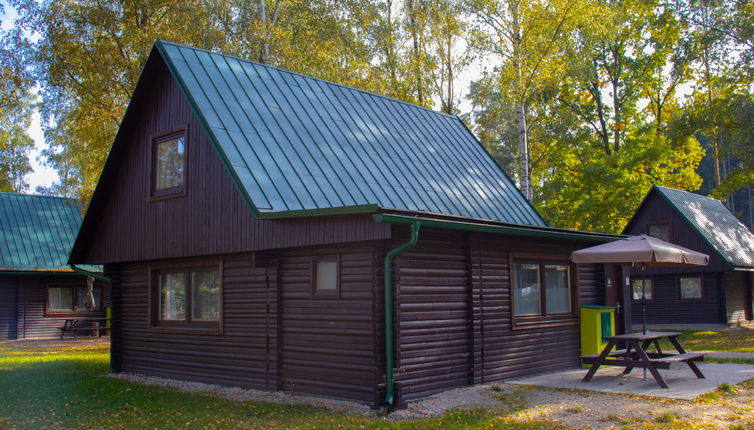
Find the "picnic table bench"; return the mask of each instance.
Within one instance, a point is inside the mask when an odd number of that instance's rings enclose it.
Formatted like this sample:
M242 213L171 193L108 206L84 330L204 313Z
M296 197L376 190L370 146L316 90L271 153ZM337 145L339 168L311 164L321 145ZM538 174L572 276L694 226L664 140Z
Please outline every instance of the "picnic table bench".
M74 337L74 339L78 339L77 333L86 332L91 336L95 335L100 338L103 332L111 331L110 322L110 318L84 317L66 319L64 325L58 328L61 332L60 339L63 339L66 333L71 333Z
M585 355L581 357L583 363L592 365L582 381L589 382L601 365L605 365L626 367L622 374L628 374L636 367L648 369L661 388L669 388L658 369L669 369L671 364L682 362L687 364L697 378L704 379L705 377L696 365L694 361L703 361L705 355L701 353L688 352L683 348L678 339L681 333L673 332L650 332L646 333L634 333L605 337L608 343L599 355ZM677 351L673 353L663 353L658 340L663 338L667 338ZM625 349L612 350L619 343L625 343ZM655 348L654 353L647 350L652 344Z

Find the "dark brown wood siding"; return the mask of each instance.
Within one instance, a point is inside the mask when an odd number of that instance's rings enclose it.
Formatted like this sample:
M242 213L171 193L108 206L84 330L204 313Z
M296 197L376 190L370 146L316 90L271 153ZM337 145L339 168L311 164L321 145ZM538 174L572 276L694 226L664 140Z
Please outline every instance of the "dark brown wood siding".
M653 192L649 197L640 211L635 216L625 234L634 235L647 234L647 224L662 223L668 223L670 227L670 242L709 255L710 259L709 265L690 268L649 268L645 269L646 274L696 273L703 272L719 272L729 270L728 266L697 232L687 223L683 217L676 212L657 192ZM640 274L640 269L633 268L631 274L636 275Z
M122 133L105 171L89 211L98 216L87 218L80 234L83 247L80 255L73 255L74 262L99 264L245 252L255 250L339 243L388 238L390 233L389 225L375 223L369 215L307 218L292 220L256 220L242 199L177 84L160 60L153 69L144 72L151 74L151 83L132 100L140 114L132 116L121 127ZM149 201L150 185L150 153L154 134L187 125L186 154L186 195L158 201Z
M357 247L349 246L288 251L277 254L281 300L280 319L281 388L285 391L314 394L372 402L376 401L378 372L376 349L374 304L375 282L374 272L375 256L374 244L365 244ZM312 272L312 257L323 254L337 256L340 261L340 288L339 297L320 297L313 295Z
M0 276L0 340L13 339L17 339L17 320L18 312L17 308L18 296L18 278L14 276Z
M262 255L241 254L222 257L224 330L222 334L204 335L176 330L168 334L150 330L148 315L148 262L107 265L106 269L113 281L113 323L112 362L113 370L225 385L323 395L372 402L376 399L378 369L376 365L374 327L374 243L335 248L309 248ZM312 255L333 254L340 256L340 298L312 297Z
M113 321L114 327L112 338L113 370L195 381L275 391L277 387L276 335L277 302L274 284L274 276L268 276L268 268L256 268L250 255L225 257L222 264L224 332L216 335L199 334L177 330L171 333L150 331L148 307L148 263L108 265L106 269L112 280Z
M724 324L725 301L723 293L722 273L698 273L689 275L702 277L703 287L703 299L696 301L685 301L680 299L680 277L685 275L647 275L646 278L652 280L654 288L654 298L646 303L646 318L648 324ZM632 301L632 321L634 328L641 327L642 321L642 307L640 301ZM632 275L633 279L640 279L642 276Z
M397 259L398 286L396 299L397 331L396 371L402 401L432 394L446 389L469 385L471 375L469 371L472 365L470 290L468 280L467 253L465 235L457 232L423 231L417 246Z
M497 381L577 366L580 347L579 330L577 318L565 323L545 324L524 328L513 328L511 318L509 253L520 253L561 256L567 260L571 251L588 246L580 243L534 240L517 240L501 236L422 230L418 244L397 259L397 325L396 381L400 386L401 402L451 388L477 383ZM577 268L579 300L581 304L603 304L605 299L603 266L585 265ZM397 229L393 245L409 235L404 229Z
M18 276L17 320L17 337L29 339L44 338L54 338L60 336L59 328L63 326L67 316L45 316L47 293L47 287L51 285L56 286L86 286L86 279L78 275L39 275L24 275ZM105 313L104 309L100 312L93 313L92 316L103 317ZM97 285L107 289L105 284L98 281Z
M581 243L530 241L513 241L486 236L477 236L472 245L472 274L474 281L475 342L482 362L475 367L475 382L481 383L498 381L577 366L580 352L580 332L577 319L566 322L515 329L512 324L512 311L510 293L511 272L509 265L509 253L524 253L569 256L571 251L588 246ZM603 267L596 265L581 265L576 267L579 304L604 304Z

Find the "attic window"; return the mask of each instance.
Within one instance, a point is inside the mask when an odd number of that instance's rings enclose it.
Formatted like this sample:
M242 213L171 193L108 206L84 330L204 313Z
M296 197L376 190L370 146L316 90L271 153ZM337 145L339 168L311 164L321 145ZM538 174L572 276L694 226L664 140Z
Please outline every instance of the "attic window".
M657 223L653 224L647 224L647 235L668 242L670 241L670 227L668 223Z
M180 131L161 136L153 139L152 191L151 196L154 198L163 198L183 195L185 191L185 176L186 134L184 129Z

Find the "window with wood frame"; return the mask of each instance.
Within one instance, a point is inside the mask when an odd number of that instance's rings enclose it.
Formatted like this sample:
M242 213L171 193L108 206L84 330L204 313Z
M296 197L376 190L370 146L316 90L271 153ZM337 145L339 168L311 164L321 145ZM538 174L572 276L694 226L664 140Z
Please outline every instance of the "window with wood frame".
M693 276L689 277L680 277L679 282L679 292L681 300L701 300L703 297L703 286L701 277L697 276Z
M514 320L519 322L564 319L575 318L575 295L573 286L571 265L568 261L540 259L517 259L512 260L512 288L513 314Z
M642 295L649 301L653 300L653 282L651 278L645 279L632 279L632 301L638 301L642 300Z
M647 235L670 243L670 223L652 223L647 225Z
M102 311L102 296L103 292L102 287L96 285L92 287L92 297L88 297L88 289L86 285L49 285L47 289L46 315L65 315L80 314L85 315L94 312L98 312Z
M166 267L151 271L152 285L151 289L152 299L152 327L220 329L222 316L222 291L221 272L218 265L208 265L206 266L188 266Z
M312 297L338 298L340 294L340 259L338 255L320 255L312 258Z
M152 163L151 170L152 174L151 185L151 197L154 199L160 199L183 195L185 191L186 149L186 136L185 129L182 129L154 138L152 144Z

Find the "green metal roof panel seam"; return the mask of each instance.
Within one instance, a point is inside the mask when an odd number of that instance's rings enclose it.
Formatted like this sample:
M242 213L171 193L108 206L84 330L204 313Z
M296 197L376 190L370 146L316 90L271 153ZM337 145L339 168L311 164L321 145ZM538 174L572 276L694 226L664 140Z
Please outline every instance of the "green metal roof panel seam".
M158 40L156 48L177 80L239 189L256 216L267 218L308 211L370 205L542 226L544 222L532 207L459 118L379 95L260 64Z
M64 198L46 196L9 193L2 192L0 196L0 270L16 272L42 272L46 271L59 272L71 272L66 262L81 223L80 206ZM94 270L102 270L97 266L88 266Z
M754 236L721 201L694 193L661 186L652 187L668 202L721 258L732 268L737 267L754 267Z

